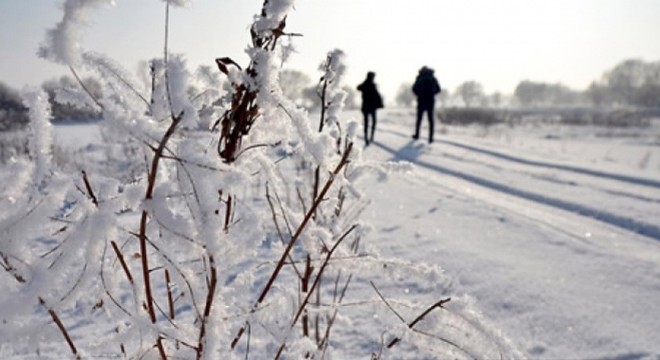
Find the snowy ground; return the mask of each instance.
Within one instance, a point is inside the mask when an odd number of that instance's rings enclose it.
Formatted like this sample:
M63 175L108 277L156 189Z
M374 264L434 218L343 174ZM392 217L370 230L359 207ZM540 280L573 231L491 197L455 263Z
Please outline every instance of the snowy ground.
M411 140L413 117L408 110L381 110L375 143L364 150L364 156L375 161L408 161L416 164L413 173L393 175L387 182L366 185L372 202L365 215L374 227L368 242L386 257L419 264L431 264L443 267L451 284L427 284L413 283L390 287L375 279L384 294L407 297L419 304L420 308L408 310L408 318L446 295L433 290L450 288L454 297L464 294L475 300L474 306L483 312L484 322L500 329L526 357L542 359L660 359L660 192L660 123L645 129L611 129L543 124L489 127L438 127L435 144ZM82 148L93 158L100 155L93 145L100 137L95 125L69 125L56 126L58 142L66 148ZM378 334L365 334L357 317L354 332L336 334L340 349L334 358L367 358L378 344L359 348L352 347L365 344L359 338L377 338ZM355 293L374 293L367 281L358 277L355 282ZM430 342L423 358L440 358ZM386 309L380 309L373 316L394 316ZM360 316L373 315L363 308L355 312ZM489 354L481 344L478 350L483 354ZM361 116L355 112L345 115L355 117Z
M552 125L484 128L442 127L433 145L411 140L413 116L405 112L382 113L374 145L366 148L365 155L377 160L407 160L416 164L415 176L394 178L388 183L371 190L374 200L369 216L377 228L375 241L395 257L437 264L456 280L455 289L475 297L479 308L517 344L527 357L551 359L613 358L617 359L660 358L660 170L660 128L627 130L624 135L613 130Z

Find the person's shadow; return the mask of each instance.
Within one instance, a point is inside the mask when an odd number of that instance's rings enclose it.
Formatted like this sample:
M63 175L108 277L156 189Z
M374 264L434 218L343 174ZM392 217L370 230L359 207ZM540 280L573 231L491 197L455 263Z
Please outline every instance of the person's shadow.
M413 141L411 140L405 145L397 150L390 147L378 141L374 141L372 144L380 147L387 151L392 153L394 155L387 161L406 161L410 162L415 163L422 153L424 148L424 144L418 141Z

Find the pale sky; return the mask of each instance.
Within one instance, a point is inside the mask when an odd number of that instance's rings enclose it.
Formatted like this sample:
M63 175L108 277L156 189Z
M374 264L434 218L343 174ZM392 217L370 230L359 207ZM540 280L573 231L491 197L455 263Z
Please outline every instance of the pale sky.
M413 81L418 69L424 65L434 68L442 86L452 91L463 81L475 80L482 84L486 92L512 93L521 79L563 84L578 90L584 89L594 80L623 60L632 58L660 62L660 0L341 0L297 0L295 10L288 15L287 30L305 35L293 41L298 50L286 67L304 71L314 79L321 75L316 69L330 49L339 48L346 52L348 64L347 83L353 87L364 79L367 71L376 71L376 82L388 101L392 100L400 84ZM229 56L246 65L247 57L244 52L249 42L249 26L255 13L259 12L263 0L194 0L185 9L171 9L170 51L184 53L191 65L212 64L215 57ZM65 67L50 64L34 55L47 29L53 27L61 18L57 0L0 0L0 81L19 88L27 84L40 84L43 80L66 74ZM164 3L159 0L116 0L116 6L103 8L92 14L92 23L85 39L84 48L110 55L132 71L138 62L162 55L164 31Z

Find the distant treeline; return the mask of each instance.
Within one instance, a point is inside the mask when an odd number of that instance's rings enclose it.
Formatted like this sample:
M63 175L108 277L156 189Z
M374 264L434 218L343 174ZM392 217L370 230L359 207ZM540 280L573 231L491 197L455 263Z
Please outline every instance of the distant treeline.
M78 82L67 76L61 78L44 82L41 86L48 95L51 109L52 119L53 122L64 121L86 121L100 119L100 112L92 107L83 107L77 106L61 101L56 101L58 94L66 93L69 89L80 87ZM0 131L5 131L19 129L25 126L29 122L27 108L23 105L21 97L18 91L1 82L0 83ZM100 83L91 77L83 79L86 88L97 98L101 98L102 95Z
M444 114L445 121L456 123L476 122L483 123L493 123L528 115L525 111L512 109L536 109L537 113L547 114L549 108L566 108L570 110L552 110L566 122L579 123L592 122L618 124L623 122L616 117L624 113L635 118L647 113L646 109L660 108L660 61L650 62L639 60L626 60L605 73L585 90L577 91L560 84L552 84L528 80L521 81L511 95L498 93L486 94L482 85L475 81L466 81L452 91L445 88L438 97L439 107ZM46 81L41 85L49 97L54 122L71 120L76 121L93 120L101 116L96 106L76 106L62 100L73 89L80 93L80 83L67 75L58 79ZM309 76L297 70L283 70L280 74L280 84L285 95L299 105L308 109L318 108L320 102L318 84L313 83ZM0 82L0 131L22 128L28 121L27 110L24 106L17 91ZM395 102L397 106L414 107L415 101L410 84L401 84ZM97 99L103 98L102 87L96 79L89 77L81 80L85 85L85 92ZM359 106L355 90L346 86L345 108L351 109ZM585 110L592 107L609 109L607 111ZM464 111L459 108L476 110ZM510 109L503 111L493 109Z
M578 107L519 108L465 107L447 107L438 110L438 116L441 123L451 125L492 125L505 123L513 125L523 123L535 122L540 123L550 123L568 125L592 125L610 127L645 127L650 125L652 120L660 118L660 108L616 108Z
M645 108L655 108L660 107L660 61L652 62L645 62L641 60L626 60L617 65L612 69L604 73L599 80L593 81L587 89L582 91L574 90L562 84L552 84L528 80L520 81L512 95L505 95L500 93L486 94L481 84L476 81L467 81L459 85L453 92L448 89L444 89L439 98L440 105L450 107L485 107L504 108L557 107L576 107ZM402 84L396 98L397 104L401 106L413 106L415 100L410 90L411 84Z
M603 74L599 80L594 81L586 90L578 91L561 84L551 84L537 81L523 80L517 86L513 94L504 94L497 92L488 95L479 82L472 80L463 82L453 90L445 88L437 99L441 107L449 107L482 108L486 107L499 108L562 107L608 107L612 108L633 107L642 107L647 108L660 107L660 62L645 62L641 60L626 60ZM280 84L285 94L299 105L311 109L318 107L320 103L317 86L308 75L296 70L283 70L280 75ZM411 90L412 83L405 83L400 85L393 105L412 108L415 104L415 97ZM354 108L359 102L353 89L348 87L344 89L348 94L346 104L348 108Z
M28 122L27 110L23 105L20 97L17 91L16 91L0 81L0 132L22 127Z

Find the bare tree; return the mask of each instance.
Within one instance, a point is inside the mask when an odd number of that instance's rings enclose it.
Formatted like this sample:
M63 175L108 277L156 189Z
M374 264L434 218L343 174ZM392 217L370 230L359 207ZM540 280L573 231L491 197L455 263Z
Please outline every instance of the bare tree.
M582 98L581 94L561 84L550 84L526 80L520 82L514 91L514 95L518 100L522 106L556 106L575 105L580 103Z
M458 97L462 100L466 107L473 107L478 105L482 105L485 99L485 96L483 88L481 84L477 82L472 80L473 81L467 81L458 86L455 92Z
M23 105L20 97L17 91L0 81L0 131L13 130L25 126L28 122L27 110Z
M593 82L587 91L587 96L597 105L607 104L614 105L633 105L647 107L656 107L660 106L660 62L652 62L648 63L641 60L632 59L624 61L617 65L611 70L606 72L599 81Z
M311 80L309 76L301 71L288 69L280 71L279 83L285 96L293 101L299 106L307 107L311 105L304 93L305 89L311 86Z
M415 97L412 91L412 83L404 83L399 86L395 100L396 104L403 107L410 107L414 105Z
M65 120L87 120L99 118L99 109L92 106L86 106L58 100L58 95L81 93L83 92L82 85L83 83L85 88L84 92L95 99L100 99L102 96L102 86L94 77L88 77L78 81L69 76L62 76L62 77L45 81L41 86L48 95L52 114L54 121ZM91 97L89 102L92 103Z
M344 101L344 107L347 109L354 109L358 108L357 96L357 92L356 91L353 87L349 86L343 86L342 89L346 93L346 97Z

